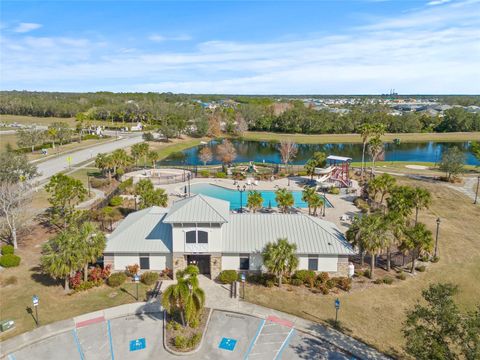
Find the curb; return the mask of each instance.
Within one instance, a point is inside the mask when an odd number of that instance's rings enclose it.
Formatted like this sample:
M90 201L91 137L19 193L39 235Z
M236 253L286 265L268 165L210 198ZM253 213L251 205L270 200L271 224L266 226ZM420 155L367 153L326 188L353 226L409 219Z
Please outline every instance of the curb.
M183 356L190 355L196 353L202 348L204 341L206 332L210 321L211 315L214 309L210 308L209 313L202 336L201 340L197 347L193 350L188 352L179 352L169 348L166 339L166 312L164 309L163 330L163 342L165 350L173 355L179 356Z

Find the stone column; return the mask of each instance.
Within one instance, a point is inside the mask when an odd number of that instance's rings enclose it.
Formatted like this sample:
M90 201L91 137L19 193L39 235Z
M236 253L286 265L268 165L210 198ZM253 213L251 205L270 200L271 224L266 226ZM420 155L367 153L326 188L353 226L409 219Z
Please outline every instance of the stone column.
M334 276L348 277L348 270L349 260L348 256L339 256L338 259L337 268L337 272Z
M186 262L185 255L182 253L174 253L173 256L173 262L172 260L173 265L172 269L173 273L173 279L177 278L176 277L176 273L178 270L182 270L186 268Z
M211 279L214 280L217 278L221 271L221 266L222 258L220 253L216 254L211 254L210 259L210 269Z

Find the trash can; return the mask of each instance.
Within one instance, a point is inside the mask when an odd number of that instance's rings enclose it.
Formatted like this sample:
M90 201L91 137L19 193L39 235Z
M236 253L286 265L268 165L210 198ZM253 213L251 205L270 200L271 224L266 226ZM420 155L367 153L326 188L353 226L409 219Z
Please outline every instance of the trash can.
M0 321L0 331L3 332L4 332L14 327L14 323L15 324L13 320L2 320L4 321Z

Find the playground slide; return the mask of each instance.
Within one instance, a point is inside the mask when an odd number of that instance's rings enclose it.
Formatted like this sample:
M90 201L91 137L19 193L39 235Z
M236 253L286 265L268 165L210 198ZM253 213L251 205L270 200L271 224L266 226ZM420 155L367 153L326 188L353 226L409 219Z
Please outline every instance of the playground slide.
M330 180L331 174L327 174L323 176L322 176L317 179L317 182L321 183L326 182L329 178Z

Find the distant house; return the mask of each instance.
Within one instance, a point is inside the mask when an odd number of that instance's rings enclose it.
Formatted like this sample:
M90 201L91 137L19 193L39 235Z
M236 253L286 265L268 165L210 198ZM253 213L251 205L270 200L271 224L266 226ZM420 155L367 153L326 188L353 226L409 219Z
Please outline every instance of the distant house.
M280 238L286 238L297 245L297 254L299 258L299 268L328 272L337 276L348 276L348 257L356 253L340 231L333 223L303 214L233 214L229 212L229 202L201 195L197 195L175 202L170 209L155 207L148 208L131 214L109 235L104 255L105 264L111 264L114 270L124 270L127 265L138 264L142 270L162 270L166 268L173 269L174 273L190 264L196 264L202 273L215 278L221 270L260 271L263 265L261 251L268 242L273 242Z

